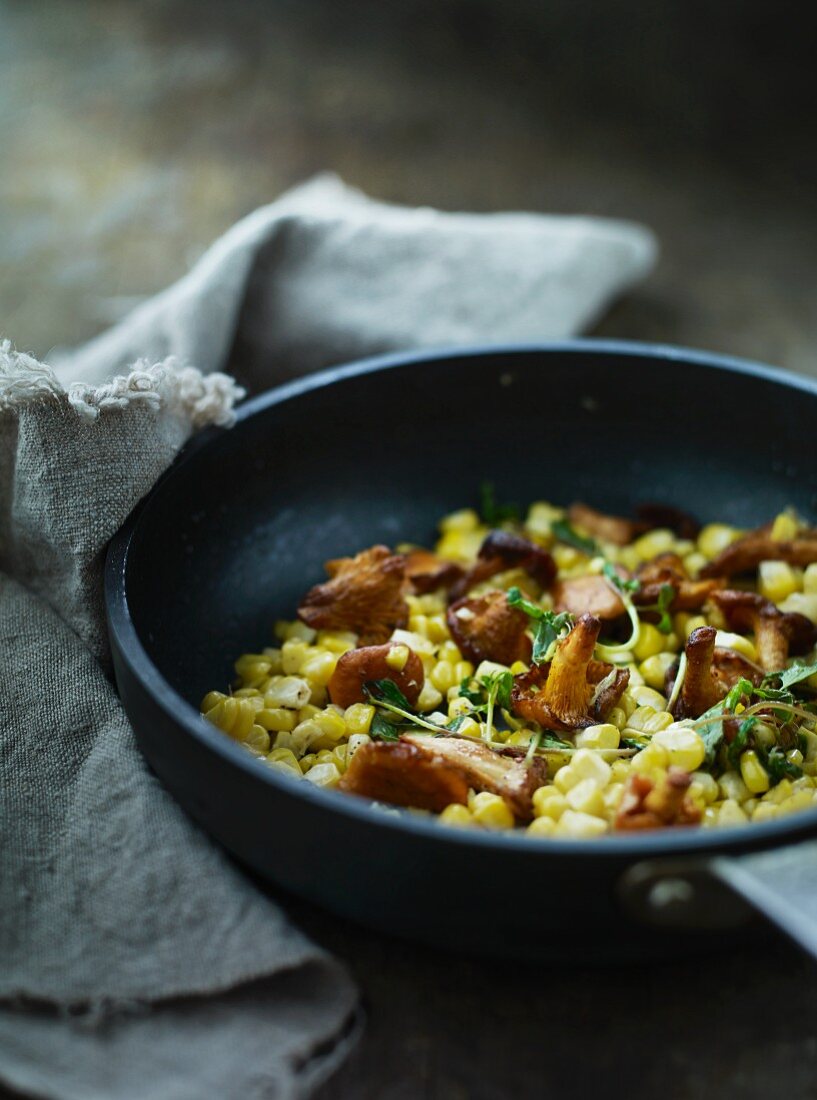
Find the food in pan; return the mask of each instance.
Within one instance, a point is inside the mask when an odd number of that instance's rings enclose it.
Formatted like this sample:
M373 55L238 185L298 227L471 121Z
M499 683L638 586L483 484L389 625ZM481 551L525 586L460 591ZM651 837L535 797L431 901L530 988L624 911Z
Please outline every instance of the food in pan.
M373 546L326 564L327 578L303 594L295 620L276 623L277 645L239 658L231 692L209 692L202 704L203 715L268 765L286 775L411 812L433 814L450 827L521 830L534 837L585 838L666 828L726 826L765 821L817 804L817 535L790 509L757 530L743 531L720 522L704 526L670 506L644 505L633 518L607 515L579 502L566 509L539 501L521 519L514 508L499 506L486 486L481 514L468 508L443 518L436 548Z

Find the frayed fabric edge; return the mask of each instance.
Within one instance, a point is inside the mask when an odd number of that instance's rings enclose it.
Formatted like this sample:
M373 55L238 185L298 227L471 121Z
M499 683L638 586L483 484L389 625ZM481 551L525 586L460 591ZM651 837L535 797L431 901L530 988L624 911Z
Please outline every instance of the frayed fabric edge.
M205 376L196 368L183 365L174 355L154 365L145 360L138 360L127 374L120 375L99 387L73 382L66 391L53 370L28 355L15 351L8 340L0 341L0 410L14 410L32 402L48 399L65 401L81 419L91 423L106 411L140 405L155 409L163 408L173 415L188 419L194 429L209 425L230 426L235 419L234 406L247 392L229 376L218 371Z

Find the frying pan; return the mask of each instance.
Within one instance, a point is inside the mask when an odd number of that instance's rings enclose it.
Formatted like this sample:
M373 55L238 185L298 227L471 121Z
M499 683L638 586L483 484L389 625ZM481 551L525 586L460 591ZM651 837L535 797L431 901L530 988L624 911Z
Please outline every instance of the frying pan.
M290 779L268 768L200 717L197 704L207 691L228 684L237 655L270 644L274 619L292 616L301 593L323 576L322 563L376 543L432 542L437 517L475 501L480 483L490 479L500 500L583 501L625 515L641 500L663 500L708 520L755 526L790 503L808 517L817 515L817 383L756 364L686 350L615 342L578 342L401 354L364 361L305 377L245 403L232 430L211 430L195 438L111 542L106 567L106 602L117 685L145 758L185 810L244 864L263 879L373 928L451 948L527 958L581 953L583 957L628 959L715 945L753 930L760 912L817 957L817 810L746 827L715 830L676 829L578 842L445 828L422 816L379 809L358 798Z

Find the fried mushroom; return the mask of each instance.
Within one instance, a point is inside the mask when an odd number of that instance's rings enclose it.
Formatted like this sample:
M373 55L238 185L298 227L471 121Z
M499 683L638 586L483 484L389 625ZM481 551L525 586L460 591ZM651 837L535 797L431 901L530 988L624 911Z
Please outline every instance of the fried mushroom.
M793 539L777 540L772 537L771 524L748 533L731 543L700 571L700 576L705 577L724 576L728 577L753 571L764 561L770 560L783 561L793 565L802 566L817 562L817 530L804 529Z
M402 693L410 704L414 706L424 684L424 671L422 661L408 646L393 642L378 646L369 646L350 650L340 656L327 686L331 702L344 709L356 703L367 701L364 686L367 682L389 678Z
M456 563L440 558L431 551L421 548L414 548L405 555L405 577L411 591L417 594L422 594L435 591L440 588L450 588L463 578L464 569Z
M618 593L603 576L596 574L588 574L559 581L552 589L554 608L557 612L568 612L575 617L587 613L603 621L612 621L622 616L625 612L625 606Z
M691 777L683 769L671 766L665 775L656 783L651 777L633 771L628 775L617 811L614 828L619 831L631 831L699 824L702 812L690 796Z
M701 626L691 632L685 646L687 666L680 694L675 706L674 711L676 717L698 717L721 700L725 693L716 680L713 671L713 660L715 648L716 629L710 626Z
M520 536L501 530L493 530L487 535L480 547L476 562L453 587L451 593L452 599L460 598L477 585L506 570L518 568L524 571L543 588L548 588L556 577L557 567L551 555L541 547Z
M528 662L531 652L531 643L526 633L529 622L528 617L524 612L509 605L506 593L499 590L492 590L480 596L463 598L450 605L447 612L447 622L451 635L464 656L475 664L479 664L482 660L489 660L508 665L520 660Z
M557 732L587 727L603 719L619 699L629 680L629 671L591 659L600 628L600 620L586 613L580 617L568 635L557 646L552 662L532 667L528 672L515 677L511 695L513 714Z
M756 593L739 590L725 590L714 593L713 598L723 615L729 629L743 633L753 633L761 667L768 673L782 669L790 655L806 653L812 648L817 640L817 627L804 615L794 612L784 613L773 602Z
M674 552L667 552L658 555L650 561L642 564L636 574L640 587L632 598L637 607L657 603L662 586L669 585L674 589L674 596L669 606L671 611L696 611L701 609L706 601L724 582L720 577L714 577L703 580L692 580L688 575L682 559Z
M568 509L568 518L571 525L581 528L594 538L622 546L626 545L650 528L648 524L615 515L603 513L581 502L577 502Z
M330 579L311 588L303 598L298 609L298 617L309 626L318 629L350 631L358 635L360 645L384 643L395 628L406 626L409 610L403 595L405 576L405 558L401 555L394 555L386 546L376 545L350 558L337 559L326 563L325 567Z

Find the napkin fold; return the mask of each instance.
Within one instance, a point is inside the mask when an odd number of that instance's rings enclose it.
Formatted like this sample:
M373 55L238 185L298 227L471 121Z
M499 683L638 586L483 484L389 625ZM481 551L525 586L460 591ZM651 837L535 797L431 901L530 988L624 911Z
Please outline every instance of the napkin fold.
M50 367L0 342L0 1080L27 1094L64 1098L303 1097L339 1064L360 1030L356 990L345 969L304 937L180 811L140 758L121 705L109 680L101 581L106 543L194 431L209 423L228 425L244 390L225 367L254 391L343 359L401 348L565 337L589 325L618 293L648 273L657 252L651 234L640 226L604 220L521 214L449 214L376 203L331 176L320 176L247 217L216 242L188 274L83 348L55 356Z

